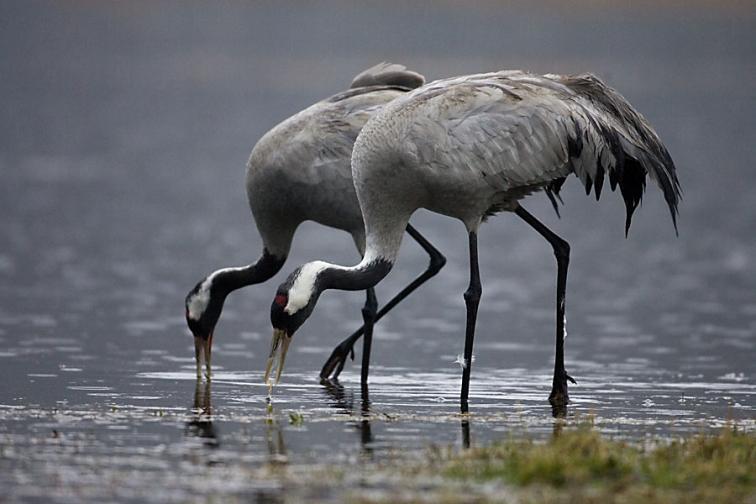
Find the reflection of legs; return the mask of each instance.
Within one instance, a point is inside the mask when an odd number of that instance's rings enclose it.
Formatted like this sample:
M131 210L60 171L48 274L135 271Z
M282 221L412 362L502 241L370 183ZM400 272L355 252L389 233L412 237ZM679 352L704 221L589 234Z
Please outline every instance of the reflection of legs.
M363 388L367 386L367 382L369 370L373 331L374 323L376 318L377 302L374 287L366 289L367 297L365 305L362 310L364 329L363 349L361 375L361 383Z
M518 207L515 213L545 238L552 246L557 262L557 292L556 315L556 347L553 385L549 400L553 405L563 406L569 402L567 380L576 383L574 379L566 373L564 362L565 312L566 283L570 249L569 244L555 234L522 207Z
M186 423L185 434L202 439L204 445L213 448L220 446L220 440L219 440L212 421L211 384L210 380L206 381L197 380L195 389L193 405L193 415Z
M413 227L409 223L405 231L430 255L430 263L427 269L393 298L386 303L375 315L374 322L378 321L395 306L431 277L437 274L446 262L445 257ZM320 375L322 379L337 378L343 369L346 359L350 354L354 359L353 345L363 334L365 330L364 325L335 347L331 355L322 368Z
M350 416L361 416L362 418L348 424L353 425L359 431L362 454L371 458L373 453L372 444L374 439L371 428L370 417L370 403L367 383L362 386L359 413L355 409L355 403L352 390L346 389L336 380L323 380L321 383L325 392L329 399L333 401L328 405L336 409L338 413L344 413Z
M363 382L362 386L361 413L362 418L357 427L360 431L360 438L362 450L364 455L371 459L373 454L372 444L374 440L371 427L370 418L370 402L367 382Z
M463 367L463 372L461 396L461 413L468 413L468 405L469 383L471 371L473 344L478 307L482 291L479 273L477 249L477 234L474 232L469 232L470 273L470 283L468 288L464 295L467 310L466 331Z
M212 415L211 396L211 385L210 381L205 381L203 382L198 380L196 383L193 407L197 412L195 413L199 414Z
M353 394L351 390L346 390L339 382L326 381L322 382L324 392L332 402L328 405L333 408L336 408L338 412L352 415L353 405Z
M283 431L276 421L272 421L267 423L266 438L269 455L269 462L274 463L280 463L282 457L286 457L287 453Z
M465 449L469 449L471 445L470 436L470 425L469 421L467 417L462 417L461 425L462 429L462 447Z

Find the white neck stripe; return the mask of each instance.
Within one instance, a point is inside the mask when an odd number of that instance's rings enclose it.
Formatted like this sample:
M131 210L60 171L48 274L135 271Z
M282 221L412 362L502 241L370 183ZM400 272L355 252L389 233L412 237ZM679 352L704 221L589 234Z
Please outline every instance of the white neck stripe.
M319 273L325 269L332 266L328 263L321 261L314 261L306 264L302 266L289 291L288 296L288 302L284 310L287 314L292 315L307 305L314 291L315 282Z
M244 270L244 267L230 267L217 270L210 274L202 283L197 293L191 297L187 305L189 316L192 320L199 320L206 310L210 300L210 292L214 280L218 275L230 272L236 272Z

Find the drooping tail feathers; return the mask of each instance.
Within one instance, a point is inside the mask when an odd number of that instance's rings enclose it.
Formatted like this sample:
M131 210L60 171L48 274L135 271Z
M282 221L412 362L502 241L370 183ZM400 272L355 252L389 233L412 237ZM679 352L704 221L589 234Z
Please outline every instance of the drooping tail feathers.
M385 62L382 62L361 72L354 78L350 87L353 88L380 85L399 86L412 89L422 86L425 82L424 76L418 73L408 70L403 65Z
M626 208L626 236L629 229L633 213L640 202L644 191L646 174L660 187L670 211L676 233L677 225L678 204L681 198L681 190L673 162L667 150L648 122L618 93L591 74L560 77L559 81L575 93L574 99L585 112L577 120L573 119L575 129L569 145L570 157L574 172L584 183L587 195L592 189L599 200L605 175L609 176L610 186L613 191L619 186ZM546 191L551 196L558 195L561 181L555 181Z

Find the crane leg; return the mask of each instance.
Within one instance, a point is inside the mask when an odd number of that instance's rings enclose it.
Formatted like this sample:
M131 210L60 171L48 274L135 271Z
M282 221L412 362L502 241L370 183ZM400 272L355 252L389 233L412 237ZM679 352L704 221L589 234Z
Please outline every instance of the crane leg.
M446 258L426 239L413 227L408 223L406 231L430 256L430 262L428 268L390 300L376 313L374 322L378 321L389 311L426 281L437 274L446 262ZM331 355L323 366L320 375L321 379L337 378L343 369L348 356L354 357L353 345L363 334L365 329L364 325L335 347Z
M478 308L482 290L479 272L477 245L477 232L469 232L469 239L470 269L470 282L467 290L464 295L467 310L465 343L464 352L463 371L460 408L462 413L468 413L468 403L469 385L471 370L473 345Z
M361 384L365 392L366 390L369 370L373 331L374 323L376 319L377 305L377 300L374 288L373 287L366 289L366 302L362 310L364 329L363 348L361 374Z
M567 382L577 383L574 379L567 374L564 363L564 340L566 336L565 327L565 301L567 272L569 260L570 248L568 243L551 231L531 214L520 206L514 213L536 230L540 234L552 245L557 263L557 288L556 311L556 347L554 373L552 390L548 400L554 407L562 407L569 402Z

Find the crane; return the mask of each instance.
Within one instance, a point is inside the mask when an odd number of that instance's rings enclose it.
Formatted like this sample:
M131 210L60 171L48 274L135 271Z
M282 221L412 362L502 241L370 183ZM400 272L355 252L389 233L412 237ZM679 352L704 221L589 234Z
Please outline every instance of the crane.
M397 64L381 63L362 72L355 77L349 89L316 103L282 122L266 133L253 148L247 165L246 186L249 204L263 243L262 255L248 266L224 268L214 271L196 284L185 298L185 314L187 323L194 337L197 377L201 378L202 363L204 359L207 378L211 376L211 356L214 330L220 317L226 297L237 289L266 281L281 269L288 255L295 230L303 221L314 221L350 234L361 255L365 249L364 223L352 180L350 161L353 144L360 130L369 118L387 103L424 83L424 77ZM364 325L335 348L323 369L324 379L332 374L337 377L357 340L364 333L362 368L362 380L367 381L372 335L372 324L421 284L438 272L445 263L445 257L408 223L405 230L430 256L429 268L377 312L377 302L373 288L367 288L367 300L363 309L371 325Z
M677 215L681 192L673 161L652 127L621 95L592 74L568 75L540 74L511 70L449 78L432 82L394 100L367 122L355 143L352 156L353 177L366 227L366 251L358 265L347 267L315 260L296 269L279 287L271 307L273 337L264 380L269 381L276 353L278 357L277 382L280 377L284 356L293 335L312 312L321 293L327 289L368 289L385 277L394 264L406 223L415 210L422 208L461 220L467 228L470 264L470 282L464 296L467 311L460 406L463 413L468 412L468 398L477 312L482 291L478 266L477 236L482 222L498 212L512 212L550 242L557 262L556 347L553 382L549 400L553 406L569 403L567 381L575 382L565 371L564 356L566 281L570 246L523 208L519 201L535 191L545 191L554 202L567 176L575 175L598 200L606 178L613 192L618 186L626 207L625 235L645 189L646 175L661 189L677 232Z

